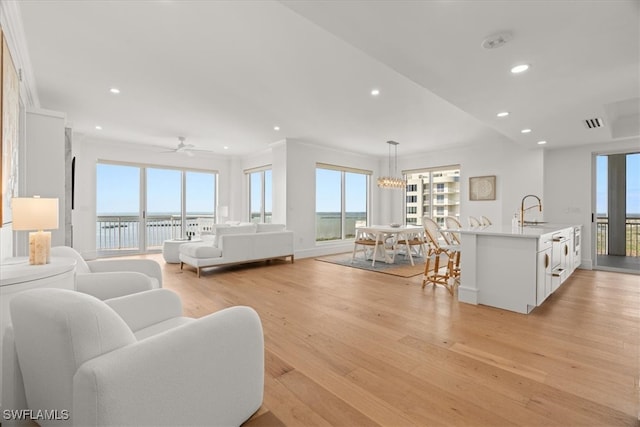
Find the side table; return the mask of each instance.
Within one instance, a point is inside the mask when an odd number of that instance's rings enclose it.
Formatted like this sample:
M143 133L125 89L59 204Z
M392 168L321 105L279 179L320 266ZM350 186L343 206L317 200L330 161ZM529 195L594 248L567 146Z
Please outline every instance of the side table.
M183 244L187 243L200 242L202 239L190 239L192 240L184 239L175 239L165 240L163 243L163 247L162 252L165 262L170 263L180 263L179 254L179 247Z
M29 265L28 257L6 258L0 265L0 392L0 406L2 402L2 380L4 367L2 363L2 348L5 329L10 323L9 303L15 295L26 290L38 288L58 288L75 290L75 274L76 260L72 258L52 257L50 264L38 265Z

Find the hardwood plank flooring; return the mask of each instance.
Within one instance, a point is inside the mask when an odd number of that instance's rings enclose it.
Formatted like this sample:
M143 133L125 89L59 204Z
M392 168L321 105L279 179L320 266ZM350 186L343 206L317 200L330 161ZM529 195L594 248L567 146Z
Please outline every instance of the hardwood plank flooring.
M422 276L403 278L306 259L294 263L277 261L205 270L199 280L192 270L181 271L178 264L165 264L160 255L146 255L162 264L166 287L181 294L186 315L199 317L229 306L248 305L256 309L262 319L265 338L265 396L262 408L246 424L252 426L420 426L431 425L496 426L510 425L531 426L640 426L640 278L636 275L579 270L540 307L527 316L489 307L460 303L442 287L421 289Z

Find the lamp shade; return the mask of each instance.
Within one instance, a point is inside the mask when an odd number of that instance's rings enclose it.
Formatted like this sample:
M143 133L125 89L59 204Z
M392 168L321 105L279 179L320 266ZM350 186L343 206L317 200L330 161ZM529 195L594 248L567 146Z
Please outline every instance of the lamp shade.
M12 198L12 205L13 222L12 226L13 230L35 230L58 229L58 198L42 198L35 196L32 198Z

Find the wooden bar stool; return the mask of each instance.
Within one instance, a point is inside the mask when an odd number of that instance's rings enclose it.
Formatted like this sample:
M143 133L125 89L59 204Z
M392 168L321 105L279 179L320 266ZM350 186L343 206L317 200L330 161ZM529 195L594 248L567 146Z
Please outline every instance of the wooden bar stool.
M429 283L435 286L438 285L444 286L452 296L458 284L460 272L459 265L459 259L460 245L452 244L445 233L443 233L438 224L430 218L424 216L423 221L428 249L427 259L425 265L425 270L423 278L422 289ZM447 256L446 265L441 266L441 255ZM439 239L442 238L443 244Z

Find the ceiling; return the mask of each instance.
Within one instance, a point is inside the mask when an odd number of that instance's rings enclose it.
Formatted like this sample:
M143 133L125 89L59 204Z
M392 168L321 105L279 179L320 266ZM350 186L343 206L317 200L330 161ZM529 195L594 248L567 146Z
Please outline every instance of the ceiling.
M36 88L38 107L65 112L77 135L174 148L180 135L198 148L233 156L265 150L270 144L286 138L385 157L388 140L399 141L398 152L403 155L504 139L534 149L540 140L547 140L545 147L555 148L623 139L640 135L640 1L572 1L315 1L36 1L22 0L19 5ZM487 36L507 31L512 39L498 49L485 49L480 45ZM603 118L603 128L587 129L583 119ZM514 76L509 69L520 62L532 65L528 71ZM507 118L495 117L499 111L510 111ZM113 86L121 90L118 95L108 92ZM370 95L373 88L380 89L380 96Z

